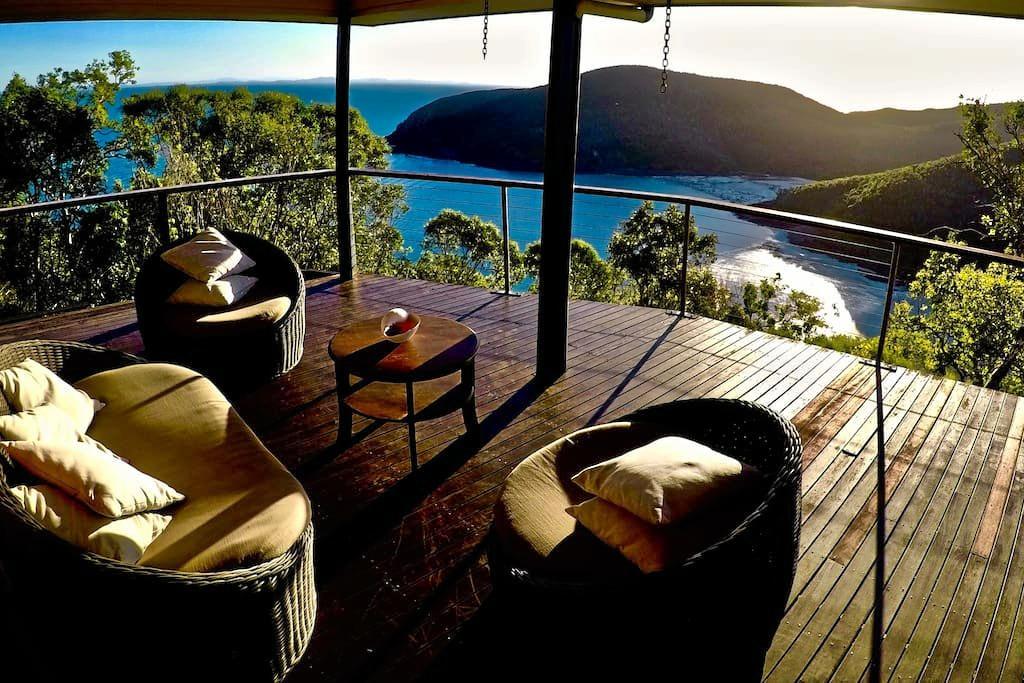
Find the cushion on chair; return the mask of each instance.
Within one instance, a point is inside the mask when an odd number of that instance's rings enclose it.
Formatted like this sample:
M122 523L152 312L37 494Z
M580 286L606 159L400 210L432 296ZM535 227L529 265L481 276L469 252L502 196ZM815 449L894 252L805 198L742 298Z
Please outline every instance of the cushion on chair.
M189 240L164 252L161 256L162 260L195 280L206 283L211 283L221 278L243 272L253 267L255 263L216 229L209 228L199 232Z
M266 329L283 318L292 307L292 299L261 283L255 286L245 298L229 306L215 309L205 306L178 304L165 304L161 312L166 327L173 335L189 338L201 338L242 335Z
M149 512L113 519L99 515L80 505L58 488L44 484L37 486L18 485L12 488L10 493L22 506L28 515L50 532L69 543L102 556L135 565L147 549L168 525L171 516Z
M257 278L245 275L235 275L226 277L211 283L205 283L190 279L186 281L172 293L167 302L171 304L178 304L220 308L240 302L245 296L258 282Z
M495 510L495 531L504 555L517 566L544 574L569 576L581 574L593 577L635 574L638 570L618 552L595 537L566 512L566 508L583 502L592 496L572 483L571 478L587 466L617 456L663 435L659 427L647 424L612 423L582 430L557 441L529 456L514 469L506 481Z
M75 385L107 404L94 421L88 433L104 443L138 469L167 483L185 496L185 501L171 510L172 521L141 558L139 565L185 571L211 571L254 565L284 554L300 537L311 519L310 503L299 483L266 449L211 381L192 371L168 364L144 364L107 371L86 378Z
M585 468L621 455L672 433L671 425L619 422L583 429L559 440L527 457L510 474L496 504L494 529L503 554L514 565L542 575L585 578L595 580L637 573L638 569L620 553L581 525L565 510L593 497L574 483L572 478ZM692 534L683 532L678 538L668 538L674 545L662 554L675 560L684 559L721 537L737 524L748 511L744 506L735 506L724 530L715 523L711 539L703 530Z

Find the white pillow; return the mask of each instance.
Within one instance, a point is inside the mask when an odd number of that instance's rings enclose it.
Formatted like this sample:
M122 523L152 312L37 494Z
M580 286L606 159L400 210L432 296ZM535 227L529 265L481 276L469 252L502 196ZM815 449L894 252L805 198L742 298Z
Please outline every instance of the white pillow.
M230 305L243 298L257 282L257 278L243 275L228 276L211 283L206 283L191 279L182 284L168 299L168 303L175 304L186 304L213 307L222 307Z
M78 431L85 432L92 422L94 414L105 405L91 398L85 392L70 385L50 370L30 358L0 372L0 388L14 411L27 411L45 404L53 405L68 414Z
M651 524L660 525L671 524L732 497L760 478L756 469L694 441L676 436L659 438L646 445L585 469L571 479L585 491L622 508Z
M114 459L90 442L16 441L0 443L2 451L32 474L72 496L98 514L112 518L119 518L137 513L158 510L183 500L184 496L165 483L138 470L122 460Z
M45 404L26 411L0 416L0 438L9 441L38 442L80 442L88 444L100 452L113 459L121 460L105 446L79 430L73 420L66 412L51 404Z
M10 489L10 493L19 502L29 515L38 521L43 527L62 539L81 548L109 558L136 565L149 546L168 526L172 518L158 513L145 513L112 520L97 515L79 504L56 488L47 485L31 486L20 485Z
M208 284L228 276L240 273L254 266L255 263L216 229L210 228L198 233L190 240L163 253L161 257L165 262L197 281Z
M82 433L70 415L53 404L45 404L30 409L7 415L0 416L0 437L12 441L56 441L75 442L80 440Z

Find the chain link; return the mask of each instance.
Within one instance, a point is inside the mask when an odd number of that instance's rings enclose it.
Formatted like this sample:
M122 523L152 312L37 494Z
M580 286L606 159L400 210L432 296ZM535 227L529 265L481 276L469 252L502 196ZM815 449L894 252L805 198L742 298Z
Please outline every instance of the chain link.
M484 0L483 34L482 39L482 52L483 60L486 60L488 52L488 40L489 18L489 0Z
M671 17L672 9L672 0L666 0L663 53L660 92L663 94L667 92L668 86L668 70L669 64L670 42Z

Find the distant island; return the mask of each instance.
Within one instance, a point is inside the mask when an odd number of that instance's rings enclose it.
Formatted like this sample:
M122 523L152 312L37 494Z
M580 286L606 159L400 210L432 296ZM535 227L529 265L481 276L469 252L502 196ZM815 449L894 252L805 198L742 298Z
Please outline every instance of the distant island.
M672 72L667 93L658 93L659 71L645 66L619 66L590 71L582 76L578 171L588 173L739 175L779 175L823 179L871 173L938 159L961 151L955 133L961 124L957 108L910 111L888 109L866 112L842 113L782 86ZM388 138L396 152L460 161L500 169L538 171L541 167L546 86L539 87L472 91L439 99L418 109L406 118Z

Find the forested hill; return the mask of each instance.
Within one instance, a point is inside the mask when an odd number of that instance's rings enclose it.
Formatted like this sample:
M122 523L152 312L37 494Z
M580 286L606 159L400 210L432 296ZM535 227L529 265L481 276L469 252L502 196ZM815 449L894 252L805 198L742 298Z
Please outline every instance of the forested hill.
M877 173L816 182L782 191L776 199L764 204L770 208L863 224L915 234L944 237L946 232L937 229L947 227L956 229L977 228L986 203L991 199L965 164L960 154Z
M660 71L648 67L622 66L591 71L582 76L579 171L594 172L788 175L816 179L869 173L934 159L960 151L961 145L955 136L960 124L957 108L919 111L884 110L844 114L781 86L672 72L667 93L658 93ZM546 85L538 88L477 91L440 99L415 111L388 137L395 151L513 170L539 170L541 166Z

